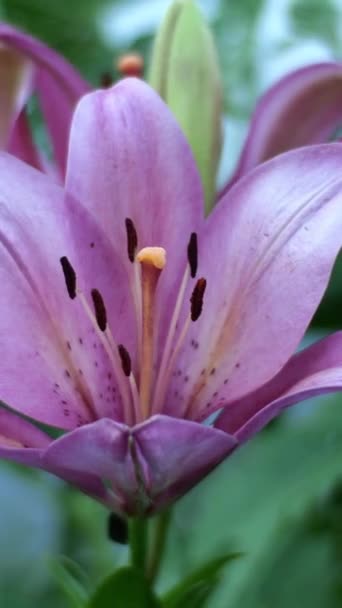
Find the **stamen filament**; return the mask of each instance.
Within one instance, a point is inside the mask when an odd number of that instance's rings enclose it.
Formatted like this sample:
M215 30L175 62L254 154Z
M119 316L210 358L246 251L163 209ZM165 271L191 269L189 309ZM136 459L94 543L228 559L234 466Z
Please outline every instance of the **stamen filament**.
M134 275L132 285L132 291L134 302L136 314L137 324L137 332L138 354L138 360L141 361L142 357L141 349L142 345L142 301L141 278L141 271L140 264L135 260L133 267L134 271Z
M133 373L131 373L128 379L129 381L132 395L133 405L135 416L135 423L139 423L143 420L141 412L140 403L140 399L136 381Z
M181 283L173 314L171 319L168 333L163 351L162 358L157 377L151 413L156 413L159 411L159 407L161 403L161 397L165 390L164 386L165 382L165 372L170 358L175 332L181 309L184 300L186 288L190 277L190 268L187 266Z
M206 279L200 278L196 283L191 296L190 301L191 306L190 310L190 314L186 319L182 329L179 335L174 348L167 364L163 370L163 376L159 376L162 378L161 382L161 386L153 404L157 409L159 403L164 403L168 383L174 366L175 360L183 344L191 323L197 321L202 313L204 292L206 288ZM183 285L181 285L182 290Z
M117 348L115 349L111 343L110 338L114 340L110 331L107 326L105 333L101 331L98 326L97 320L83 293L78 290L77 293L78 298L87 316L91 322L111 362L122 398L124 411L124 419L128 421L131 417L130 396L127 382L122 370L118 353Z
M160 392L161 403L163 403L165 398L166 391L176 358L183 344L190 327L191 323L191 316L189 315L186 319L183 326L176 343L171 355L166 369L164 373L162 389Z
M121 343L118 346L119 355L121 359L122 367L124 373L128 378L130 385L132 396L134 413L135 415L135 422L139 422L141 421L139 405L139 395L136 382L132 369L130 356L128 352L125 347Z
M123 369L122 360L120 355L119 346L123 346L117 344L109 327L107 326L105 333L106 336L118 366L122 372L120 376L123 380L127 378L131 385L131 379L133 376L132 369L129 370L129 374ZM125 421L129 424L135 423L132 408L131 396L133 399L133 405L135 410L134 399L134 395L131 395L128 387L127 382L121 382L125 388L125 396L124 407L126 404L125 411ZM121 385L120 388L121 391Z

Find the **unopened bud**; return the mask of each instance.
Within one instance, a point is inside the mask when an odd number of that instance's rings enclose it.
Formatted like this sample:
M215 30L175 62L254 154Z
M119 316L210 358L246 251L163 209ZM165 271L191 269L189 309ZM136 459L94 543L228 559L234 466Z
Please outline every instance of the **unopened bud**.
M150 84L160 93L175 115L192 149L202 179L207 211L211 208L215 197L217 168L221 150L222 88L216 51L211 33L194 0L175 0L168 11L157 36L154 47L149 78Z

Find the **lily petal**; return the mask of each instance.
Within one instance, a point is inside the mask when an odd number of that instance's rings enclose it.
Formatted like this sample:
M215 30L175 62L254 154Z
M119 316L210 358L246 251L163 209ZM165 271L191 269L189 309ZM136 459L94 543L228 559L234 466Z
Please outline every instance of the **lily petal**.
M0 408L0 457L6 460L42 469L45 469L44 462L44 455L46 451L55 442L48 435L40 430L32 424L9 411ZM88 473L82 474L76 474L72 471L65 471L60 467L52 467L51 472L63 478L70 483L74 484L85 493L94 497L102 502L106 502L107 492L103 485L96 477L92 476Z
M111 488L109 506L115 510L125 513L134 512L139 501L139 490L131 455L130 443L131 429L110 419L103 419L91 424L86 425L67 434L54 442L44 455L44 468L64 478L72 473L77 480L77 475L87 474L97 479L98 483Z
M46 448L52 441L48 435L34 426L34 425L2 407L0 410L0 443L1 447L18 448Z
M164 336L177 295L181 278L187 265L187 247L190 234L198 229L203 216L204 205L200 178L189 147L180 129L167 106L153 90L142 81L132 78L126 78L110 89L95 92L83 97L78 106L72 123L66 185L66 189L82 201L98 220L127 271L127 281L134 290L134 274L132 265L128 258L125 219L129 218L133 220L138 236L138 249L148 246L158 246L166 249L167 265L159 281L158 292L159 342L163 342Z
M189 421L159 415L151 418L137 427L134 433L135 438L146 463L147 473L147 491L154 505L153 510L159 509L181 496L207 475L211 471L226 457L231 453L237 444L235 438L227 433L220 432L216 429Z
M236 440L224 432L192 422L174 419L163 416L154 416L144 423L132 428L117 423L109 419L103 419L66 434L51 445L46 452L44 458L44 466L52 472L58 468L70 471L94 475L101 481L111 486L111 507L126 513L153 512L180 496L188 490L207 474L232 451L236 444Z
M189 147L169 109L155 92L139 79L127 78L110 89L89 94L82 99L76 111L72 125L66 185L67 190L81 199L101 222L104 229L126 266L132 268L127 256L125 221L127 217L133 220L138 236L138 248L149 246L160 246L166 248L168 263L172 268L172 272L164 273L163 282L173 286L180 272L184 272L187 261L186 250L191 232L197 230L204 208L200 179Z
M268 90L259 101L253 114L249 131L236 171L222 193L226 192L235 182L255 166L283 152L306 145L324 143L342 136L338 133L342 126L342 63L329 62L316 64L296 70L283 78Z
M269 382L258 390L242 399L231 403L226 406L216 422L215 426L233 434L238 438L239 442L245 441L255 434L283 409L301 401L324 393L335 392L342 389L342 332L337 332L309 347L292 357L280 372Z
M1 285L0 354L2 363L0 397L13 408L33 418L60 428L70 429L82 423L89 422L102 415L112 415L120 419L122 415L115 374L97 333L78 299L72 302L67 294L59 258L65 255L75 264L80 285L89 301L89 290L107 284L110 315L118 316L117 324L121 322L120 309L123 303L120 287L120 270L114 255L106 247L105 237L96 228L95 220L76 202L66 199L62 190L44 175L3 152L0 156L0 269ZM81 257L85 248L94 253L88 265L82 265ZM80 238L74 239L76 232Z
M78 73L76 69L57 53L36 39L6 24L0 24L0 41L11 49L15 49L32 62L35 67L35 85L36 89L53 146L55 160L63 176L65 170L69 131L72 114L76 103L81 96L90 90L89 86Z
M41 454L44 449L52 442L51 438L46 434L41 431L32 424L9 411L2 408L0 410L0 457L5 459L29 466L39 467Z
M282 368L297 347L328 283L333 264L341 244L342 225L342 180L341 175L342 147L339 143L305 148L287 153L260 166L243 179L227 194L208 219L204 232L200 237L200 274L208 279L202 316L191 328L186 347L177 365L182 373L174 377L171 389L185 392L188 414L197 419L250 392L266 382Z

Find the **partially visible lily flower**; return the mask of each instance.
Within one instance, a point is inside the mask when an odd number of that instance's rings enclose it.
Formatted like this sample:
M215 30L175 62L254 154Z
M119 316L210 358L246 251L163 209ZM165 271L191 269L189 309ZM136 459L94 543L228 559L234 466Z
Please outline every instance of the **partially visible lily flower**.
M7 153L0 153L0 357L0 398L12 408L0 411L0 456L49 471L68 481L117 512L131 514L152 514L187 492L231 452L286 407L311 395L342 389L342 333L337 333L292 357L325 290L342 238L342 146L336 144L313 146L284 154L250 172L224 197L205 221L200 179L189 148L169 109L152 89L140 80L129 77L110 89L90 93L82 98L72 119L65 187ZM63 435L55 440L34 425L34 420L63 430Z
M73 111L80 97L91 89L78 73L64 58L41 42L6 24L1 23L0 28L0 89L1 93L0 126L0 146L38 169L53 173L60 181L64 178L70 123ZM27 114L26 104L33 95L37 96L51 143L53 155L53 162L43 156L42 152L38 150L34 142Z
M262 96L254 111L245 143L236 170L223 191L227 191L236 181L257 165L283 152L303 146L338 140L342 138L342 62L325 62L311 65L295 70L281 79Z

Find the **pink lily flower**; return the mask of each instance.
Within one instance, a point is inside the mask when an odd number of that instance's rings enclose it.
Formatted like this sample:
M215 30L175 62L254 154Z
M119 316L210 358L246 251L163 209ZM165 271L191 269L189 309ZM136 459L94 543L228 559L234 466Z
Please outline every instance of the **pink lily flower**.
M342 389L342 333L335 334L292 357L326 288L342 235L342 145L332 144L309 147L287 153L259 166L231 189L208 218L203 219L203 200L199 176L187 143L169 110L157 94L142 81L127 78L112 88L87 94L81 100L72 119L65 187L9 154L0 154L0 275L2 287L0 297L0 398L12 408L0 410L0 456L46 470L66 480L121 514L148 514L156 512L188 490L285 407L316 394ZM55 440L34 425L34 420L62 429L63 435Z
M89 91L90 87L73 66L60 55L36 39L6 24L0 23L0 94L1 106L0 129L0 148L5 149L38 169L52 173L60 182L64 178L66 163L70 123L75 106L81 96ZM35 145L28 119L26 105L33 94L36 94L50 141L53 154L53 161L46 159Z

